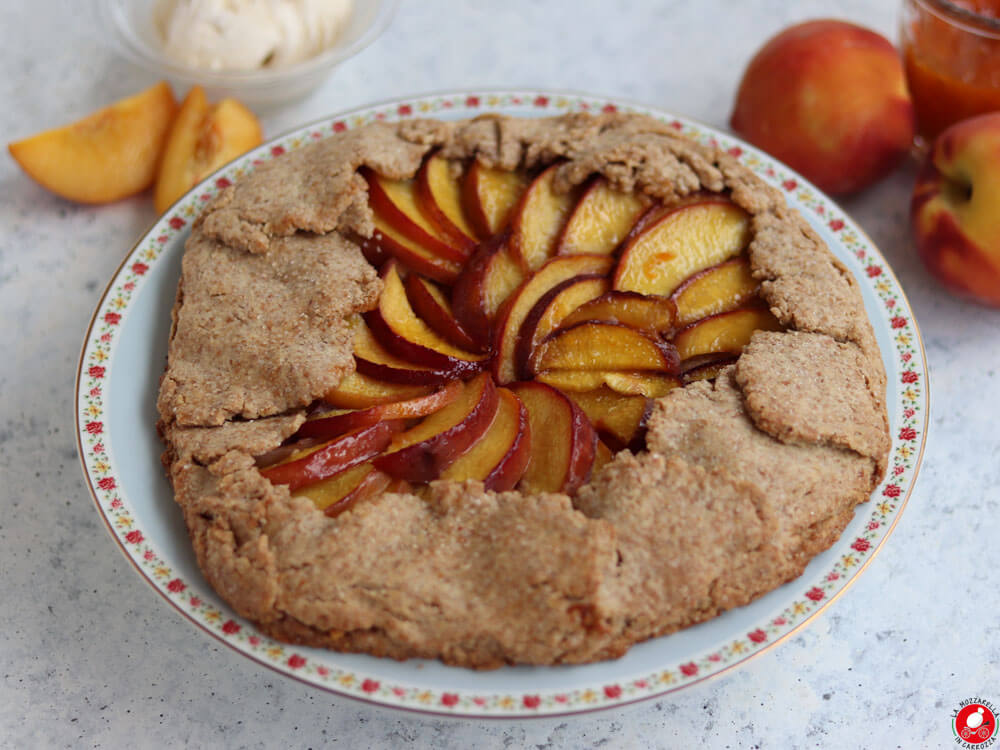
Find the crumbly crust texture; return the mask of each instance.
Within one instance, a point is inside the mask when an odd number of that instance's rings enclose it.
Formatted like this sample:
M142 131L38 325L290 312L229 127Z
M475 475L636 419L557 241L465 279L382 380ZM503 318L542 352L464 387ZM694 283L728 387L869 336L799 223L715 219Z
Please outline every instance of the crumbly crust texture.
M479 669L515 663L581 663L620 656L634 643L691 625L743 604L798 576L812 557L832 544L885 471L889 445L884 370L856 281L782 196L725 153L695 144L650 117L612 114L525 120L494 116L449 123L425 120L367 126L314 143L260 166L253 174L222 191L195 224L185 253L158 404L165 463L204 575L236 611L279 640L396 658L425 657ZM646 453L621 452L571 499L564 495L485 492L479 483L432 482L428 498L386 493L332 519L261 475L252 457L276 447L302 424L305 408L354 369L347 317L376 306L381 284L356 243L374 231L361 166L395 178L412 177L431 148L450 158L474 159L506 169L534 168L560 159L555 188L565 190L600 172L617 188L669 200L700 190L726 192L752 215L751 267L767 304L789 331L758 332L739 360L712 383L696 383L657 400L649 424Z

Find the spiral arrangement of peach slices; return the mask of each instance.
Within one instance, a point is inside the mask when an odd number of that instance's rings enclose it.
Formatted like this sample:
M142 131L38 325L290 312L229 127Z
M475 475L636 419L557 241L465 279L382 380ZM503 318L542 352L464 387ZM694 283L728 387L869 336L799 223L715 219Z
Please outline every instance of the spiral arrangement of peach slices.
M693 381L710 378L736 358L755 330L781 327L762 302L745 253L750 237L749 215L724 195L699 193L669 205L614 189L599 176L566 193L553 187L558 163L532 175L452 162L433 153L413 180L393 180L365 171L377 231L361 247L385 283L377 308L353 320L356 370L314 405L302 427L281 448L257 459L265 475L333 515L382 491L415 491L431 480L481 480L487 489L574 493L616 450L644 448L644 424L654 399Z

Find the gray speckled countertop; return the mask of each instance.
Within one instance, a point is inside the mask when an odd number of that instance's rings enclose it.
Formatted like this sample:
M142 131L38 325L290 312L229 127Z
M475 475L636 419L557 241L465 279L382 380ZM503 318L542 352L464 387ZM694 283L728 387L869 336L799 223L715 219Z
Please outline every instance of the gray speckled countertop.
M959 700L978 695L1000 703L1000 608L997 488L1000 484L1000 411L996 397L1000 364L1000 313L958 302L940 290L914 257L905 214L915 170L910 167L843 204L881 248L901 280L921 325L932 372L932 425L922 472L897 529L858 583L801 634L719 679L626 710L566 719L489 723L419 718L336 698L269 672L204 637L170 611L124 560L102 526L81 477L75 446L73 380L86 323L108 279L136 238L156 217L145 197L95 209L70 205L34 185L7 156L0 159L0 456L0 747L396 747L406 745L444 747L943 747L953 742L949 715ZM262 118L269 136L326 114L378 100L442 89L511 86L581 90L662 107L725 128L738 75L762 39L795 20L829 15L853 19L895 38L899 3L894 0L579 2L571 13L556 2L455 3L405 0L387 33L361 54L344 65L310 98ZM92 16L78 0L36 0L0 5L0 136L7 142L65 122L150 84L153 79L112 56Z

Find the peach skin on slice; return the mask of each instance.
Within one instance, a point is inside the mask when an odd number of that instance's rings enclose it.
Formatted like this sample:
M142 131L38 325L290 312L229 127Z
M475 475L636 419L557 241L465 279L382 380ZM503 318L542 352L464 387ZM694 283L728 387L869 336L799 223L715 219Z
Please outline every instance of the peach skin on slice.
M643 294L668 296L686 279L694 273L738 254L748 245L750 237L750 223L748 213L726 199L719 198L682 206L668 212L648 225L624 247L612 283L613 289L638 292Z
M555 243L578 199L580 189L571 190L565 193L557 193L553 188L554 178L559 165L553 164L538 175L527 189L512 217L511 250L525 271L534 271L555 253Z
M509 249L508 234L504 232L484 241L473 254L453 287L451 301L456 318L462 326L477 342L481 342L481 348L488 348L492 342L493 319L503 303L525 278L525 274Z
M397 435L389 446L388 451L374 460L375 467L395 478L415 482L429 482L439 477L442 471L480 440L493 420L499 405L499 396L492 378L488 373L481 373L473 379L464 383L462 391L457 398L442 409L432 414L413 427Z
M477 234L466 217L462 205L462 193L461 164L446 159L437 152L426 159L416 177L416 196L420 208L440 236L448 238L449 242L469 254L477 243Z
M561 325L566 327L583 321L603 321L620 323L641 330L668 336L673 334L676 321L676 309L674 303L669 299L644 295L634 292L612 291L598 298L583 304L564 319Z
M361 320L356 329L354 340L354 353L357 372L385 382L416 385L439 385L449 380L451 375L449 370L426 367L401 358L386 350L375 338L366 324Z
M409 302L395 262L390 261L382 270L383 289L377 309L365 314L365 319L376 340L390 352L404 360L426 367L447 372L451 378L469 375L482 369L486 364L486 355L472 353L456 347L437 334L415 314Z
M471 226L480 240L484 240L500 232L507 224L512 212L520 200L528 185L528 181L524 173L487 167L475 160L470 166L463 181L462 190L462 206Z
M677 373L679 362L678 355L673 345L658 338L622 324L602 322L583 322L570 327L557 330L542 343L537 358L538 371L554 369L589 370L650 370L671 373Z
M580 392L570 392L566 394L584 411L597 430L600 438L616 451L627 448L635 449L640 447L646 420L651 410L652 400L644 397L620 394L603 385L600 389Z
M314 438L327 439L374 424L380 421L407 419L426 416L443 408L456 399L461 392L462 382L454 379L442 388L432 393L414 398L373 406L358 410L338 410L323 412L309 418L297 431L296 436Z
M460 263L464 261L471 250L471 245L458 246L439 233L436 227L424 214L418 202L415 180L394 180L382 176L364 166L359 172L367 181L369 189L369 200L373 213L381 219L381 223L437 256Z
M388 475L376 470L369 461L352 467L319 482L297 490L293 495L307 497L329 517L334 517L354 506L358 502L373 496L387 489L392 480Z
M613 189L605 178L597 177L590 181L584 189L583 194L573 209L556 243L556 253L560 255L577 254L612 254L626 237L639 218L650 204L650 200L642 194L628 193Z
M387 258L395 259L408 268L440 282L451 284L458 278L461 268L460 263L437 254L418 243L411 240L393 228L376 213L373 218L375 229L372 237L363 239L361 243L362 253L375 265L380 265Z
M686 325L696 320L743 306L756 296L760 282L752 277L748 258L742 256L728 260L697 273L683 282L675 291L671 297L677 308L679 325Z
M751 307L730 311L702 319L683 328L675 337L674 344L682 361L703 355L719 353L739 354L757 330L780 331L783 327L770 311L764 308Z
M158 171L154 193L154 204L157 211L162 213L191 188L218 168L262 143L261 126L254 114L236 99L226 98L213 105L209 104L201 87L196 85L188 93L181 105L168 136Z
M611 268L614 260L604 255L573 255L552 258L543 265L510 296L499 312L494 329L495 338L493 367L495 376L500 384L505 384L519 379L516 363L516 347L524 332L523 325L529 314L540 299L558 285L570 279L582 276L604 276Z
M454 481L477 480L482 481L485 489L500 492L513 489L523 475L530 459L531 436L527 409L515 393L505 388L498 388L499 403L493 421L479 440L442 472L441 478Z
M275 484L286 484L291 492L332 476L368 460L382 452L390 443L394 434L400 429L400 422L383 421L291 455L287 460L261 470L261 474Z
M430 328L457 347L473 352L481 353L487 348L485 344L476 341L459 323L453 311L451 303L442 289L419 274L409 274L404 283L408 298L415 313L427 323Z
M529 379L533 371L531 363L542 341L559 326L566 316L583 304L602 295L608 290L609 282L602 276L589 275L577 278L568 279L547 292L535 305L522 323L520 335L516 345L515 364L520 379Z
M77 202L94 204L110 202L141 192L153 184L165 141L177 108L173 94L167 82L161 82L139 94L123 99L72 124L42 132L8 145L11 155L30 177L53 193Z
M431 394L432 386L408 385L385 382L354 372L347 376L334 388L324 394L323 401L336 408L355 409L363 409L378 405L399 402Z
M538 382L519 382L509 386L526 407L533 444L531 456L521 481L521 487L528 492L557 492L572 493L589 479L597 443L597 435L586 414L568 397L554 388Z

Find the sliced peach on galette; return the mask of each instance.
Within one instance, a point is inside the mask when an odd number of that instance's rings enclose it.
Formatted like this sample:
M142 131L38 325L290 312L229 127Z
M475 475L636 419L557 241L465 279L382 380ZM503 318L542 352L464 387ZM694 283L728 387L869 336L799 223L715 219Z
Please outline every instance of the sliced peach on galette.
M643 451L645 426L654 402L697 380L712 379L734 362L756 331L782 328L762 302L747 254L751 230L748 214L725 195L699 193L662 203L644 194L619 191L605 176L592 177L576 188L561 189L557 162L530 173L452 161L432 151L411 180L392 180L364 167L376 233L362 245L366 258L378 268L383 287L375 308L353 320L355 370L312 407L304 424L282 447L258 459L266 476L310 497L326 514L338 514L378 492L417 491L433 480L478 481L487 489L574 493L621 450Z

